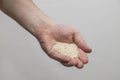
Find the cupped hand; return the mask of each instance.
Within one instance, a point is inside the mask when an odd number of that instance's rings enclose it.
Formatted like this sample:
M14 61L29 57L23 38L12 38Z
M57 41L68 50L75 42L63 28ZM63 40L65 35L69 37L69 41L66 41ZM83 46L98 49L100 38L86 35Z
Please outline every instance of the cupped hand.
M81 68L85 65L84 64L88 63L88 58L86 54L86 53L90 53L91 52L91 48L89 47L88 46L85 41L82 37L78 31L71 27L66 25L60 24L55 24L57 25L47 27L42 30L43 31L39 33L41 34L38 34L37 38L42 48L46 53L48 56L58 61L64 65L69 67L72 66L76 66L77 68ZM57 42L62 42L71 43L75 43L78 47L79 56L75 58L71 58L68 56L61 54L56 50L53 47L53 45Z

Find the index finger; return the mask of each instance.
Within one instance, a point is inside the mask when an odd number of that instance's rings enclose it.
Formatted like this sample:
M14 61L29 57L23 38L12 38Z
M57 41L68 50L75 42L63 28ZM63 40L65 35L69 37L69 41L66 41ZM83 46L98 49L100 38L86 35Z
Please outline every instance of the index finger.
M86 42L80 34L79 32L75 32L74 35L74 41L77 46L81 49L87 53L90 53L92 50L87 44Z

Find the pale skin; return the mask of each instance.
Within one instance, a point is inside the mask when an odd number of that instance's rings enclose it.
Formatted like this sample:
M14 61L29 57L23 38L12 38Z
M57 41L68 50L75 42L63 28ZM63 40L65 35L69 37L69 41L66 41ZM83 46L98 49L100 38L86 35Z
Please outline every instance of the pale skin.
M32 34L39 42L41 47L49 57L56 60L62 64L69 67L72 66L76 66L77 68L81 68L85 65L84 64L88 63L88 58L86 53L90 53L91 51L91 49L87 44L80 34L80 32L75 29L74 28L67 25L61 24L58 23L53 20L44 14L32 1L33 0L0 0L0 9L6 14L12 18L17 22L24 28ZM74 43L78 46L79 55L80 56L73 59L69 57L62 54L61 54L53 48L53 46L57 41L61 42Z

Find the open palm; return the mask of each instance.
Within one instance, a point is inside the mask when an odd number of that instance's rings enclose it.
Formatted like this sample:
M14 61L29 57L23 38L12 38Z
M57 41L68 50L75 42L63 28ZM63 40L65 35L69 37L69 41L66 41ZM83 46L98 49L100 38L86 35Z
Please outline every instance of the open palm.
M50 26L50 27L45 29L43 33L39 35L41 36L38 37L38 40L42 48L46 53L48 56L58 61L64 65L67 66L76 66L78 68L82 68L84 64L86 64L88 62L88 58L86 54L87 53L91 52L91 50L87 45L86 43L81 36L79 32L71 27L70 27L66 25L60 24L56 24L58 25ZM56 50L53 47L53 45L57 42L63 42L70 43L74 43L78 46L79 56L75 58L71 58L68 56L61 54Z

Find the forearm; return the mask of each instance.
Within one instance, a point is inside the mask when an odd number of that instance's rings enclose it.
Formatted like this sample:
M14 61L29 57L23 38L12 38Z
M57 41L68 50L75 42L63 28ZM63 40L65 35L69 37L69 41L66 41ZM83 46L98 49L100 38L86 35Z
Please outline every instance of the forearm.
M42 13L38 7L31 1L33 0L3 0L2 4L2 8L1 8L3 12L7 14L7 15L11 17L15 20L27 30L33 34L35 35L38 29L42 29L42 28L46 26L44 25L52 25L54 22L50 19L43 13Z

